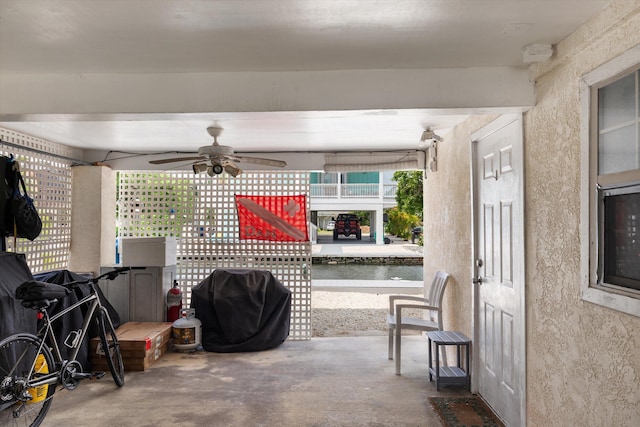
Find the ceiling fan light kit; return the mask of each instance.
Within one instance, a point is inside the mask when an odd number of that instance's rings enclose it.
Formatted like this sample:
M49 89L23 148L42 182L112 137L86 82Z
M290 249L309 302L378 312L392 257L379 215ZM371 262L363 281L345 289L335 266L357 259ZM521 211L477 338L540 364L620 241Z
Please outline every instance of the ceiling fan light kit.
M221 164L213 164L207 168L207 174L210 176L218 175L221 174L224 170Z
M193 164L192 167L194 174L199 174L199 173L207 171L207 165L203 163L195 163L197 164Z
M228 164L224 166L224 171L228 174L235 178L238 175L242 173L242 170L230 164Z

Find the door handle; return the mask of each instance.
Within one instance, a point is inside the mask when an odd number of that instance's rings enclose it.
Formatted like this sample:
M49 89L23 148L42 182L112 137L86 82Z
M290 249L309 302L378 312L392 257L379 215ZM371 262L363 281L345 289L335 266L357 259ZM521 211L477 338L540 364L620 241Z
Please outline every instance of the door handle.
M480 284L483 282L483 278L478 273L478 271L483 265L484 264L482 259L479 258L475 260L476 273L477 275L476 276L472 278L472 283L475 284Z

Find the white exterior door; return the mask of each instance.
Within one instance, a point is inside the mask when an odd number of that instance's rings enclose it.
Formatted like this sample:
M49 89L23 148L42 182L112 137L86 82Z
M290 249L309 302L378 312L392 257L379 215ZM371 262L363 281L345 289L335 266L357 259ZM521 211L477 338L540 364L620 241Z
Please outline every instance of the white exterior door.
M475 311L474 316L475 360L478 392L502 419L510 426L520 426L525 424L525 321L524 298L524 241L523 218L524 190L522 121L520 115L501 117L471 136L475 146L474 182L475 194L476 276L474 280Z

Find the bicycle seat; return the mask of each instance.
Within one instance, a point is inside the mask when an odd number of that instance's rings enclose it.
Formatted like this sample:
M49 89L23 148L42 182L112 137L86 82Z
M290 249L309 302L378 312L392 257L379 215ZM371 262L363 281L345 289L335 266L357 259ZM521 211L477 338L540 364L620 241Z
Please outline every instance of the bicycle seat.
M17 287L15 292L16 298L24 300L23 304L28 303L63 298L70 294L71 291L67 288L63 286L51 283L30 280L21 284Z

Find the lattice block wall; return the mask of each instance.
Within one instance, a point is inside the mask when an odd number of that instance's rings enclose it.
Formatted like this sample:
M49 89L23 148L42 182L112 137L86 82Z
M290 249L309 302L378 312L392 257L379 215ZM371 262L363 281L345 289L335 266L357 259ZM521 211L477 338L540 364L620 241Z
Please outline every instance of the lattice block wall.
M33 199L43 224L42 233L33 242L22 238L17 239L15 245L12 237L7 238L7 250L26 254L29 267L33 273L63 269L68 267L71 236L71 161L61 157L71 158L75 153L70 148L2 128L0 128L0 140L6 143L0 143L0 153L7 156L12 155L17 159L29 194Z
M195 175L191 172L129 172L120 174L119 187L119 237L141 237L178 236L178 280L182 287L186 306L190 304L191 288L207 277L216 268L252 268L269 270L292 292L291 339L311 339L310 309L311 305L310 269L311 261L311 242L272 242L252 240L238 240L238 221L235 206L235 194L284 196L288 195L309 194L309 174L305 172L246 172L234 178L224 174L213 177L205 175ZM309 219L309 201L307 196L306 212Z

